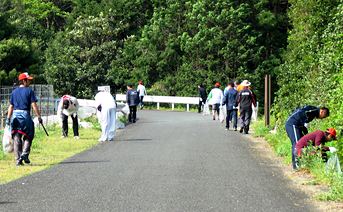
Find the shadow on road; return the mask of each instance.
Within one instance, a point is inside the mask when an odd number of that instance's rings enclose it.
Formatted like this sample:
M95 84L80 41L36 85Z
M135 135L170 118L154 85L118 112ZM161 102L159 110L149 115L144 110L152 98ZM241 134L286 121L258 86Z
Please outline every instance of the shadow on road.
M109 160L105 160L103 161L77 161L63 162L58 163L61 164L68 164L83 163L94 163L107 162L111 162Z

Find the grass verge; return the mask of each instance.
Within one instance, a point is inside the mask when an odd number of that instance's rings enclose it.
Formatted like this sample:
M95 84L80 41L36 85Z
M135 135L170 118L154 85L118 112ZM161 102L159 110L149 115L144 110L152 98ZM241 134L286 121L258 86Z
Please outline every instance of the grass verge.
M47 168L53 165L57 164L65 159L96 145L98 143L98 139L101 135L101 131L99 130L99 126L96 125L92 128L86 129L80 128L79 131L80 139L73 139L72 128L69 128L69 137L61 139L62 130L56 123L55 125L46 127L49 134L49 136L47 136L42 128L36 128L35 133L35 137L33 141L29 158L32 163L21 166L15 166L14 153L4 154L2 148L0 151L0 184L3 184L19 178Z
M325 185L330 187L328 194L324 192L316 196L314 196L311 198L323 201L332 201L339 202L343 201L343 175L337 173L337 170L328 170L325 163L324 164L320 154L315 156L304 157L300 162L300 166L299 171L307 170L315 179L315 181L308 182L308 184L312 184ZM291 143L288 137L283 129L278 129L276 133L270 133L268 132L274 128L274 126L269 127L265 127L263 117L257 122L253 122L252 127L255 131L254 137L263 137L273 149L275 154L279 156L283 157L285 163L291 164ZM330 146L332 145L337 146L337 149L340 149L338 144L332 142L331 144L329 143L325 146ZM275 120L271 120L271 123L275 123ZM328 156L330 156L330 152L327 152Z

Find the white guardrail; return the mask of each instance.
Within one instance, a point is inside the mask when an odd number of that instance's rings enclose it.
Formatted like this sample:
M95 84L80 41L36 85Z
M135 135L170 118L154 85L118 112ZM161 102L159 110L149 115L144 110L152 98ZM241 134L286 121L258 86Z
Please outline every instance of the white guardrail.
M144 102L153 102L157 103L157 111L159 108L159 104L162 103L171 103L172 105L172 110L174 110L174 104L176 103L183 104L187 104L187 111L189 111L189 104L199 104L199 97L187 97L169 96L153 96L145 95L143 101ZM126 103L126 95L124 94L116 94L116 98L115 98L117 102L121 101L125 101Z
M176 103L183 104L187 104L187 111L189 111L189 104L199 104L199 97L188 97L168 96L153 96L145 95L143 101L144 102L153 102L157 103L157 110L159 110L159 103L171 103L172 105L172 110L174 110L174 104ZM259 103L257 101L257 107L254 107L252 104L253 114L252 112L252 117L256 122L257 120L257 119ZM126 103L126 95L124 94L116 94L116 98L115 98L117 102L121 101L125 101Z

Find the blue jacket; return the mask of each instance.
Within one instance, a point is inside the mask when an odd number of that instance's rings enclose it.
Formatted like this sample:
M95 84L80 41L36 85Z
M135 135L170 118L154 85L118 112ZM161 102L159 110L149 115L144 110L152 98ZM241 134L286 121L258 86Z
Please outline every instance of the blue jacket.
M13 137L13 133L18 132L26 137L31 141L34 139L34 124L31 118L29 111L24 110L24 111L17 112L14 110L11 121L11 133Z
M233 108L237 94L238 94L238 91L234 90L236 89L231 88L227 90L224 95L223 104L226 104L227 108L227 110L232 110L235 108Z
M320 112L320 108L313 106L309 105L308 105L301 107L296 110L290 115L286 121L286 125L294 125L300 127L304 126L305 123L309 123L310 122L315 118L319 117Z
M131 89L127 91L126 96L126 103L130 106L135 106L139 104L139 96L138 92L134 89Z

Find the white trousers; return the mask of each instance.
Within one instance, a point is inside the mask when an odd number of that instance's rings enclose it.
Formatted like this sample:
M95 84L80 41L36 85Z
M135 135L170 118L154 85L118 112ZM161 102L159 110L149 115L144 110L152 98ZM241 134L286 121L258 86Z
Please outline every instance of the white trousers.
M99 113L98 114L98 119L100 123L102 132L102 134L99 140L100 141L104 141L111 140L114 138L115 134L115 127L116 113L116 109L114 108L103 108L101 112Z

